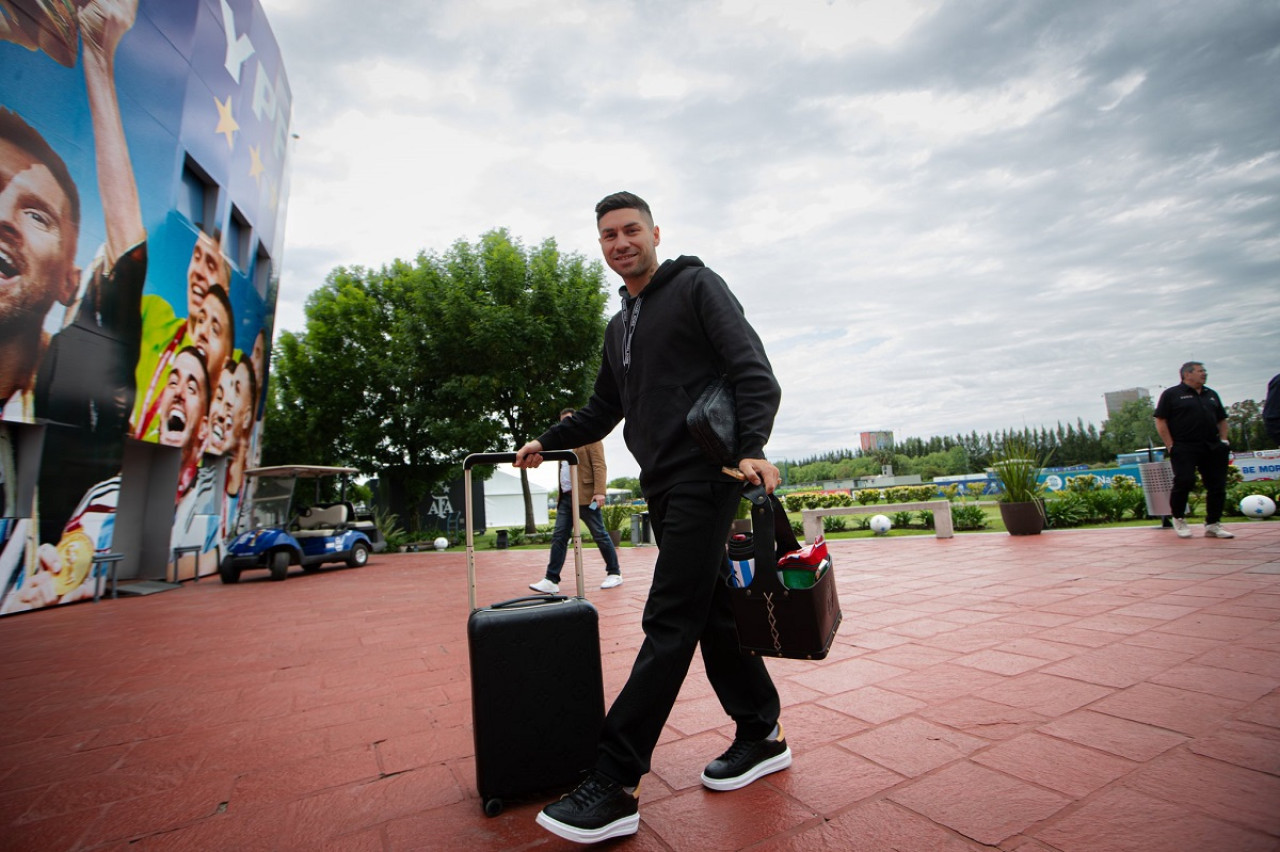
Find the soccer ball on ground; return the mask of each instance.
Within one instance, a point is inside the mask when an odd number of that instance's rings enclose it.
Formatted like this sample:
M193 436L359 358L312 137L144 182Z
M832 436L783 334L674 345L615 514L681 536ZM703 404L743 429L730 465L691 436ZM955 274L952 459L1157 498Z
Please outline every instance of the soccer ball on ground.
M438 537L433 543L436 550L441 551L445 550L449 545L448 539L444 537Z
M886 515L878 514L871 518L869 525L875 535L885 535L892 527L892 522Z
M1273 500L1264 495L1255 494L1244 497L1240 503L1240 510L1247 517L1254 519L1261 519L1266 518L1274 514L1276 508Z

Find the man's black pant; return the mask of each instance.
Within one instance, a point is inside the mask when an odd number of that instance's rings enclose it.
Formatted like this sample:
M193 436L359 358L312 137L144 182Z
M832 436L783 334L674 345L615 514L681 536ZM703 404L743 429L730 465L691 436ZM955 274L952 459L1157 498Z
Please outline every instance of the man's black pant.
M649 769L651 755L687 674L695 648L700 644L708 680L726 713L737 723L736 736L755 741L771 735L780 711L780 698L761 658L740 652L728 591L725 542L741 493L741 483L727 481L682 483L649 500L649 511L659 549L651 588L643 615L644 639L630 675L604 721L597 770L623 785L634 786Z
M1212 444L1176 442L1168 454L1173 474L1173 484L1170 497L1171 513L1174 518L1185 518L1188 496L1195 486L1195 473L1199 471L1206 493L1205 524L1214 524L1220 521L1225 502L1227 467L1229 463L1229 446L1219 442Z

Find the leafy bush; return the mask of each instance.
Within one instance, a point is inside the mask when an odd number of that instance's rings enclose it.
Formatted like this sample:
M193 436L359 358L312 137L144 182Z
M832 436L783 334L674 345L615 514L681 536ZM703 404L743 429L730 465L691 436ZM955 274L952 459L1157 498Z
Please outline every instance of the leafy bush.
M824 533L843 532L847 527L846 518L838 516L826 516L822 518L822 525Z
M790 523L791 529L798 539L802 538L804 534L803 522L800 520L791 520Z
M976 500L983 496L986 486L986 482L973 482L965 485L965 490L968 498Z
M376 527L382 534L386 542L388 551L395 552L402 546L407 544L413 539L399 524L399 519L397 514L384 509L379 506L375 505L371 508Z
M821 492L815 491L797 492L786 495L783 499L784 506L788 512L797 512L807 509L829 508L852 505L852 499L848 493L844 491Z
M891 516L891 520L894 526L900 528L908 528L911 524L913 515L913 511L896 511Z
M960 483L951 483L941 488L943 496L950 501L958 498L960 490Z
M1139 484L1136 478L1123 474L1117 474L1112 477L1111 487L1116 490L1123 490L1136 489L1140 488Z
M857 492L854 497L860 505L867 505L879 502L882 496L878 489L865 489Z
M1104 524L1145 517L1145 498L1140 488L1125 486L1118 488L1096 488L1087 481L1058 494L1045 502L1046 523L1053 528L1067 528L1090 524Z
M930 530L935 529L935 519L934 512L925 510L919 512L920 521L923 527Z
M886 502L893 503L908 502L912 500L912 488L903 486L886 488L884 492Z
M988 527L988 522L986 514L982 507L971 504L964 504L952 508L953 527L957 530L973 530L984 529Z
M1100 479L1097 476L1089 474L1074 476L1066 478L1066 491L1074 493L1086 493L1095 492L1101 490L1102 486Z
M1087 522L1090 514L1090 510L1083 496L1077 492L1065 492L1055 498L1046 501L1044 507L1047 526L1051 528L1062 529L1080 526Z
M911 491L913 495L912 499L915 501L926 501L939 499L937 487L932 485L911 486Z

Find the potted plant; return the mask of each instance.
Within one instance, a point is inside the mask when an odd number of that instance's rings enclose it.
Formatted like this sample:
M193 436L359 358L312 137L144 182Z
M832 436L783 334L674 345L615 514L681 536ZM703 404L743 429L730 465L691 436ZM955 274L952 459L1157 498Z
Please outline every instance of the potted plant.
M612 540L615 547L621 546L622 527L627 518L632 514L631 506L620 504L607 504L601 509L603 523Z
M1038 480L1039 471L1047 461L1047 456L1042 457L1034 446L1022 439L1010 439L1005 442L993 461L992 469L1001 487L997 500L1003 522L1011 535L1033 535L1041 533L1045 525L1045 516L1043 500L1043 489Z

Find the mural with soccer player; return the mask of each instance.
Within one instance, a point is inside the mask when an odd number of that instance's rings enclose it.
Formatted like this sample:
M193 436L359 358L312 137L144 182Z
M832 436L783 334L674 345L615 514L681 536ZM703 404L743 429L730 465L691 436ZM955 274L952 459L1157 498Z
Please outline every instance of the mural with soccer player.
M0 0L0 580L0 615L90 598L101 587L95 555L107 553L121 538L119 509L145 476L130 476L131 441L151 446L171 481L146 488L172 493L173 524L163 566L176 580L213 572L244 487L243 471L257 459L283 233L291 98L279 51L258 0Z

